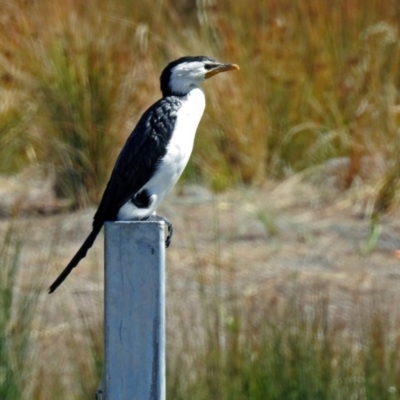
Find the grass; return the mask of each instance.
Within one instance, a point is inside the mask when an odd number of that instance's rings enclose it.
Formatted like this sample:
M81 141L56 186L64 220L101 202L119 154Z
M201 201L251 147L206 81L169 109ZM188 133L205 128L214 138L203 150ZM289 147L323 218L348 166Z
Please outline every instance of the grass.
M0 305L1 309L0 322L0 397L5 400L72 398L88 398L93 397L102 373L102 327L100 315L95 319L96 312L90 301L82 302L80 298L72 300L72 306L57 308L62 312L65 323L61 329L55 329L53 322L54 314L51 310L47 293L43 289L44 281L47 285L47 274L42 273L48 266L44 265L39 275L24 268L26 264L26 242L30 240L27 234L32 228L26 221L12 220L8 223L2 223L0 239ZM28 255L30 264L34 257L44 251L46 246ZM49 249L48 263L51 263L53 249ZM100 308L97 304L96 309L99 314Z
M388 289L375 284L367 290L352 284L351 293L342 293L340 288L331 289L331 283L314 282L307 273L302 279L295 274L285 278L283 284L270 285L264 276L259 285L239 282L235 265L245 268L245 258L225 264L221 262L220 240L218 222L222 218L215 214L214 258L206 260L199 255L194 241L192 251L197 271L197 296L184 292L180 294L187 304L180 319L179 329L174 328L166 341L169 346L167 376L168 398L179 399L261 399L399 399L399 351L400 337L398 332L399 316L390 305L396 302ZM196 311L190 312L192 302L198 304ZM176 310L171 310L170 314L176 322Z
M11 222L0 245L0 306L2 311L0 318L0 397L4 399L22 399L25 388L29 388L29 376L30 370L34 364L34 357L38 355L31 349L32 339L32 326L37 303L37 296L35 292L26 294L17 289L17 279L20 272L20 261L22 241L21 230Z
M399 59L398 33L399 27L399 5L394 1L370 1L367 8L362 2L340 0L333 5L328 2L302 0L244 4L221 1L214 8L209 3L194 5L165 1L150 6L139 3L133 8L130 2L113 3L106 0L99 0L86 6L73 0L60 4L47 1L37 3L14 2L2 4L5 17L0 25L0 35L2 39L0 76L5 86L10 86L21 93L14 122L26 121L27 100L34 115L27 129L18 129L13 137L15 149L30 136L29 157L23 157L20 164L1 168L15 169L32 162L53 165L57 172L56 186L59 194L70 198L74 205L99 199L118 150L142 111L157 98L159 72L166 62L183 54L203 53L240 64L242 72L216 79L205 87L209 105L200 128L193 158L185 177L206 181L217 191L238 183L260 183L267 176L277 177L323 163L336 157L347 157L349 162L341 184L345 189L360 177L375 188L376 210L383 210L397 203L397 196L391 190L398 171L397 150ZM8 132L7 115L0 115L0 125Z
M185 348L181 350L183 354L190 354L190 360L186 366L181 357L169 361L168 378L168 397L176 399L234 399L271 400L286 399L290 400L305 399L399 399L399 335L389 327L395 320L385 312L369 305L351 304L350 308L354 310L350 318L358 324L350 328L352 322L333 317L326 294L317 290L312 295L314 299L311 305L305 299L310 295L293 282L294 294L285 300L275 298L265 302L258 297L250 299L237 310L221 313L218 317L221 323L205 333L204 345L192 350ZM210 311L215 314L221 312L217 305Z
M391 306L396 300L383 288L373 287L366 292L364 288L354 289L345 302L331 295L328 287L321 283L306 283L294 275L287 278L280 288L265 291L262 284L257 290L242 292L234 266L221 264L219 247L223 244L215 240L214 260L208 260L207 272L199 255L194 289L183 288L182 296L188 296L188 304L178 303L176 309L169 308L167 348L167 398L200 400L211 399L291 400L316 399L376 399L391 400L400 398L400 358L399 314ZM23 271L24 242L30 230L13 222L5 231L0 243L0 259L1 263L0 296L2 315L0 319L0 392L3 399L88 399L94 394L102 373L102 348L101 299L81 295L56 298L50 299L43 289L43 280L48 279L48 274L27 276L27 271ZM54 249L50 249L49 264L55 256ZM217 238L219 229L217 223L214 229Z
M29 2L19 0L1 3L0 34L0 172L10 174L35 163L56 171L55 188L59 196L70 198L71 208L97 201L102 192L119 149L144 109L158 98L158 75L167 62L185 54L204 54L241 65L240 73L220 76L204 85L208 103L185 179L202 181L217 191L236 185L261 184L267 177L278 178L341 158L347 160L339 182L342 189L354 188L360 179L371 188L375 212L371 212L370 233L362 252L367 258L374 249L381 233L379 215L399 204L399 115L400 51L399 47L400 7L396 0L347 1L294 0L239 2L140 2L98 0L85 4L77 0ZM168 377L168 399L289 399L400 399L398 315L390 311L390 299L369 302L355 294L346 318L333 312L329 296L313 287L308 291L294 281L286 296L245 297L227 302L217 269L212 284L199 273L197 282L201 319L197 344L189 340L194 329L182 313L179 333L185 340L169 336ZM101 371L101 323L75 310L65 310L65 320L73 326L60 336L50 330L49 336L31 333L47 331L33 316L46 312L35 283L22 289L17 279L22 275L20 258L23 253L22 233L11 224L0 245L0 304L0 399L89 398L97 385ZM71 350L63 366L53 360L59 344ZM259 214L260 220L274 236L277 230L270 218ZM215 234L215 266L221 265L218 257L220 242ZM39 354L51 364L36 363ZM77 299L75 309L86 309Z
M26 131L31 121L34 110L32 105L23 93L15 87L1 89L2 99L2 103L0 107L0 170L4 173L10 174L27 165L35 162L34 148L36 144L35 139L32 135L27 135ZM25 116L20 111L20 107L25 108Z

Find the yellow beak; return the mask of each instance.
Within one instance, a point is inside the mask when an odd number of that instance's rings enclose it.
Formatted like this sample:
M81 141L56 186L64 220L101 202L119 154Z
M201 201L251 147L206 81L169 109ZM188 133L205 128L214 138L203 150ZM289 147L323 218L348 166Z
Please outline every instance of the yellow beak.
M213 69L209 71L205 74L205 78L207 79L219 73L229 71L235 70L239 70L240 69L238 65L234 64L220 64Z

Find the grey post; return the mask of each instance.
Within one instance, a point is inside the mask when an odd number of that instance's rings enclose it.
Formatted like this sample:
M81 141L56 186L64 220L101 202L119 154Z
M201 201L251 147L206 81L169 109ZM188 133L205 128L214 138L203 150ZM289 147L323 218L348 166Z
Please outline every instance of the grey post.
M98 392L97 396L106 400L165 400L165 259L164 222L109 222L105 224L105 291L104 295L105 309L105 359L103 383L104 387Z

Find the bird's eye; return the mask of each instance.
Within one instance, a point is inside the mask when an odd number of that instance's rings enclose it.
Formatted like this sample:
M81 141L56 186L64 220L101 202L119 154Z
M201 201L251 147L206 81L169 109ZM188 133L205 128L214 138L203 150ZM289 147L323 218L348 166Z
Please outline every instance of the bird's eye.
M211 70L211 69L215 68L216 65L212 64L205 64L204 67L206 70Z

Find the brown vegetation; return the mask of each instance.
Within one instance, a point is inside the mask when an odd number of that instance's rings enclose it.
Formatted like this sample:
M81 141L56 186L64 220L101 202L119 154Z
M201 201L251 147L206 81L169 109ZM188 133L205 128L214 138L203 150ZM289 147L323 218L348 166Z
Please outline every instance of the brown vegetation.
M0 221L0 397L9 400L91 398L101 372L101 252L94 248L63 290L50 298L44 290L87 234L93 209L45 218L37 215L98 201L118 151L143 110L159 97L158 76L167 62L183 55L203 54L240 65L241 73L222 76L204 85L208 103L185 179L203 186L165 203L163 212L176 223L176 233L168 257L169 275L168 286L168 395L173 399L214 400L398 399L400 391L399 336L397 252L399 224L395 208L399 196L400 50L399 46L400 8L398 0L359 0L155 1L16 0L0 3L0 216L9 218ZM52 198L49 186L51 181L62 202ZM206 185L216 191L233 189L216 196L204 189ZM7 184L14 188L13 197L7 197Z

